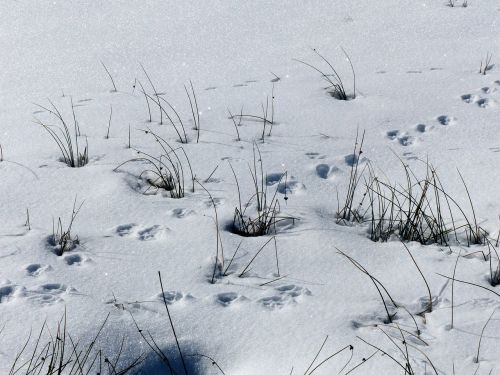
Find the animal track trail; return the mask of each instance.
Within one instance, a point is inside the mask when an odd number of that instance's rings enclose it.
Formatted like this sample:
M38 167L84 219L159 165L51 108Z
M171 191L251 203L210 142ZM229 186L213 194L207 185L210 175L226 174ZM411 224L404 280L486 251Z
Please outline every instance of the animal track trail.
M147 241L160 239L164 237L169 229L160 225L155 225L147 227L132 223L130 224L126 224L120 225L113 230L115 234L120 237L131 237L137 239L141 241Z

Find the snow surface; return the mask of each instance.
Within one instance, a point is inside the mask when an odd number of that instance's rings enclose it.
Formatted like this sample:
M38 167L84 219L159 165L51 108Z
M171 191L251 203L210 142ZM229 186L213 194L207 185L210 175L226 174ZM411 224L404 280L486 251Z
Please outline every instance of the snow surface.
M480 62L491 52L494 64L500 53L500 4L495 0L470 0L468 8L446 6L446 1L348 0L301 2L276 1L48 1L6 0L0 5L0 138L4 159L0 164L0 352L0 373L6 373L31 331L37 332L45 320L52 330L66 309L72 337L88 337L111 314L99 343L111 355L118 353L121 337L126 337L125 358L149 351L134 325L130 314L167 351L173 351L174 341L162 301L157 271L161 271L172 316L184 354L202 353L214 357L226 374L250 375L304 373L327 335L328 340L316 363L351 343L354 357L342 374L376 351L357 336L401 360L403 356L379 328L399 340L399 330L384 323L384 308L371 281L337 253L337 247L359 261L385 285L397 302L413 313L421 311L428 295L424 283L400 241L373 243L367 236L367 227L337 225L334 214L347 188L355 130L366 131L363 155L394 182L405 178L398 157L420 172L423 158L432 162L448 192L469 212L470 206L457 170L465 177L480 224L496 239L500 225L500 143L499 128L500 74L495 66L484 75L478 74ZM253 194L247 163L252 162L253 140L258 142L267 175L288 172L288 187L277 192L283 213L298 218L293 225L280 227L276 236L281 280L260 286L277 277L274 247L265 247L245 279L234 274L209 283L217 244L211 200L199 186L180 200L160 194L143 194L137 178L145 166L134 162L114 171L119 164L137 156L127 145L130 124L132 147L157 155L159 149L149 134L139 131L148 127L178 146L172 126L159 124L158 110L153 108L153 122L149 124L145 99L134 84L137 78L148 88L141 62L159 91L188 119L190 112L183 85L192 80L200 107L201 131L199 144L190 122L187 131L192 142L183 145L200 182L219 166L205 185L216 201L227 262L242 239L226 229L238 204L238 193L228 160L238 174L244 198ZM426 344L410 337L412 364L416 374L433 374L423 351L442 374L482 374L500 372L500 316L495 314L485 330L478 364L475 359L481 329L500 301L497 295L473 286L455 283L455 326L450 330L451 283L436 273L451 275L459 252L472 255L459 260L456 277L488 287L489 264L479 253L484 247L407 244L430 284L435 311L416 318ZM32 103L48 105L47 97L71 120L71 97L82 134L88 138L90 162L83 168L70 168L59 161L60 153L47 132L33 118L51 119ZM344 78L348 92L352 93L351 71L340 47L348 51L356 71L357 99L343 102L329 96L318 73L293 59L322 64L310 48L316 48L332 62ZM227 109L261 115L261 105L272 91L273 73L281 78L274 85L276 123L271 136L260 142L261 122L244 121L239 130L242 140L238 143ZM54 217L67 224L75 197L84 202L72 228L81 244L59 258L47 245ZM352 374L401 374L404 370L379 352ZM232 266L235 271L245 266L269 237L245 238ZM350 357L345 351L317 370L317 374L338 374ZM409 315L399 308L396 323L410 332L416 331ZM160 363L149 357L142 371L147 374L167 373ZM209 361L199 359L192 373L218 373ZM112 85L100 62L109 68L119 90L111 93ZM111 105L113 112L109 139L105 139ZM24 225L29 209L31 230Z

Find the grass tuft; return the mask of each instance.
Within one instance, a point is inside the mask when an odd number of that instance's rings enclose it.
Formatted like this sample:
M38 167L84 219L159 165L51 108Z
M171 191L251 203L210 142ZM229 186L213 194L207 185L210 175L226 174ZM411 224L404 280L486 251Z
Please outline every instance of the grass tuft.
M161 189L167 191L171 198L183 198L185 195L185 174L184 170L186 166L189 168L191 179L191 191L194 192L194 184L195 180L189 159L183 147L178 147L174 148L163 138L149 129L147 130L141 130L146 134L152 136L161 149L160 155L156 156L150 154L136 149L133 149L141 156L126 161L115 168L115 172L124 165L133 162L144 162L147 167L140 173L139 178L145 180L149 185L148 189L143 193L147 194L152 190L156 191Z
M394 236L405 242L416 241L425 245L435 243L448 246L452 241L459 243L465 242L468 246L480 244L486 245L488 233L479 225L470 193L462 175L458 172L465 189L470 205L470 214L452 197L448 194L442 184L435 167L427 161L419 160L425 165L425 172L424 176L418 176L409 165L399 158L404 172L405 180L404 184L392 183L386 178L381 178L377 176L371 164L367 163L365 167L361 168L360 163L364 134L359 145L357 133L347 192L341 208L339 203L336 216L338 224L359 223L368 223L370 240L386 242ZM357 191L361 181L364 181L365 189L361 196ZM358 198L360 204L354 204Z
M81 135L74 109L73 101L71 99L71 106L73 118L73 136L70 131L68 123L64 119L58 108L49 99L50 108L36 104L36 105L56 118L62 127L54 125L49 125L36 118L35 117L35 122L42 126L49 134L57 145L61 153L61 160L70 167L83 167L89 162L88 149L88 144L87 137L85 146L82 151L79 142Z
M307 66L321 74L322 78L326 80L328 84L326 88L331 96L335 98L335 99L347 101L356 98L356 77L354 68L351 60L349 56L346 51L342 47L342 51L351 68L353 79L353 90L352 94L347 94L342 77L338 73L332 64L321 54L314 48L313 51L327 66L330 72L324 71L316 66L302 60L294 59L294 60L303 64Z
M118 353L114 358L108 357L103 349L97 347L99 338L110 315L108 315L95 336L91 337L89 344L84 345L81 340L75 340L67 331L66 311L58 324L55 333L50 332L45 323L43 325L34 344L34 348L29 349L29 343L31 339L31 334L21 350L14 360L8 375L54 375L58 374L83 375L93 374L106 375L124 375L129 373L135 368L140 365L143 360L142 356L135 358L122 358L122 353L125 340L122 340Z
M232 231L237 234L247 237L253 237L260 236L272 233L276 233L276 224L282 221L289 220L294 220L292 217L280 216L280 206L277 194L280 183L286 175L286 172L282 174L279 180L275 191L272 195L268 194L266 180L264 176L262 156L256 143L254 143L253 152L253 165L249 167L253 183L253 193L244 205L241 196L241 191L239 181L232 165L230 164L236 183L238 192L239 204L235 209L232 226Z
M72 233L73 224L83 204L83 201L77 208L76 200L76 196L75 198L72 211L71 216L69 223L67 227L63 227L61 218L59 217L56 226L53 221L53 232L48 241L53 248L56 255L61 256L66 252L73 250L79 243L79 238ZM29 215L27 219L27 223L29 226Z

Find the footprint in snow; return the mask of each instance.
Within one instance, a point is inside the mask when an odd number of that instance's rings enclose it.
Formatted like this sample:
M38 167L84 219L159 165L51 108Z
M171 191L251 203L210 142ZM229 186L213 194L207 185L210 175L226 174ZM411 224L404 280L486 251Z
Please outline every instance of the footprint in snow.
M159 239L163 237L168 230L168 228L159 225L155 225L148 227L139 226L136 224L133 223L129 224L120 225L114 230L117 235L121 237L133 237L138 239L142 241L147 241Z
M340 169L337 167L333 165L323 164L318 164L315 169L317 176L323 179L331 179L335 177L340 173Z
M466 103L474 103L480 98L476 95L470 94L465 94L461 96L462 101L464 101Z
M473 103L474 104L481 108L487 108L491 107L495 105L495 100L490 97L485 97L482 95L490 96L494 94L498 90L494 87L484 87L479 90L482 94L481 96L473 94L465 94L461 96L462 101L469 104Z
M81 255L81 254L74 253L63 257L63 260L67 265L72 266L80 266L86 263L91 263L92 259Z
M297 194L305 190L306 189L305 185L295 180L293 176L287 181L282 181L282 182L278 184L277 191L282 194L287 195L293 194Z
M325 159L326 157L326 156L316 152L308 152L304 154L310 159Z
M359 156L354 154L349 154L344 157L344 159L345 163L350 167L354 166L356 163L360 164L366 161L367 159L363 157L364 158L359 159Z
M486 94L492 94L496 92L498 90L494 87L485 87L481 88L481 91Z
M416 131L420 133L425 133L432 129L434 127L423 124L417 124L415 128Z
M281 173L271 173L266 176L266 186L275 186L277 183L276 190L281 194L296 194L304 190L305 190L305 185L297 181L297 179L293 176L288 177Z
M76 289L65 285L60 283L48 283L37 286L26 291L27 299L33 303L38 304L52 304L64 301L63 295L64 296L78 293Z
M306 296L311 296L312 294L308 289L295 285L291 284L277 287L274 290L276 294L274 295L262 298L258 301L262 306L268 309L279 309L289 305L293 305L299 302Z
M229 307L230 306L238 303L247 301L249 299L245 297L234 292L226 292L224 293L220 293L215 296L215 301L219 304L225 307Z
M452 116L442 115L440 117L439 115L436 119L441 125L445 126L452 125L456 124L457 120L456 118Z
M398 136L400 132L398 131L400 130L391 130L386 133L387 138L391 139L389 140L393 140L397 139Z
M397 140L398 143L403 146L409 146L415 143L416 139L416 138L412 136L405 132L401 132L398 130L391 130L386 133L387 138L394 141Z
M170 305L181 302L191 301L195 299L192 295L188 293L186 294L182 292L178 291L166 291L163 293L159 293L154 296L153 299L163 303L166 301L167 304Z
M189 209L185 208L176 208L171 211L171 215L174 217L181 219L191 215L193 214L193 211Z
M118 236L123 237L129 235L133 232L133 230L137 225L133 223L129 224L120 225L118 226L115 231Z
M17 293L15 293L21 289L18 286L14 285L2 285L4 286L0 286L0 304L5 303L9 301L14 298Z
M495 102L493 99L486 98L482 98L476 101L477 105L481 108L488 108L494 106Z
M25 265L24 269L26 273L30 276L35 277L37 277L48 271L52 271L52 267L50 265L36 264L30 264L26 266Z
M412 152L406 152L404 153L403 154L404 158L408 160L415 160L419 158Z
M269 186L275 185L277 183L285 179L285 174L283 173L270 173L266 175L266 185Z
M160 225L154 225L154 226L142 229L137 232L137 238L142 241L147 241L157 239L158 236L161 231L162 230Z
M211 199L207 199L205 202L205 206L208 208L212 208L215 203L216 208L217 207L222 206L225 202L226 201L222 198L213 198L213 202Z

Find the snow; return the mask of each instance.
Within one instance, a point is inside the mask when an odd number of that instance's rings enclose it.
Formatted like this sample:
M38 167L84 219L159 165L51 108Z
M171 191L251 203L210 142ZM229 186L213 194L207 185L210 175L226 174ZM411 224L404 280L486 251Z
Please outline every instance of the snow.
M419 273L400 240L372 243L366 225L338 225L335 214L347 190L356 131L365 132L362 163L371 162L378 174L404 185L404 171L398 156L421 176L426 171L421 159L433 163L446 190L469 214L472 210L457 168L466 181L480 225L496 240L500 226L500 138L498 134L500 75L495 65L484 75L477 73L488 52L499 57L500 7L495 0L469 1L468 7L448 7L445 1L324 1L293 3L286 1L138 1L74 2L11 0L1 4L0 43L0 141L4 159L0 164L0 373L7 373L31 332L37 333L45 320L52 331L66 310L70 335L83 340L93 335L110 313L98 345L112 356L118 354L122 337L126 337L123 359L150 353L133 322L150 332L164 351L177 354L161 292L157 271L161 271L165 294L183 353L210 355L227 375L304 373L328 335L328 341L314 365L347 345L353 345L353 356L342 375L377 351L360 337L403 362L403 355L381 330L403 347L397 326L385 323L385 309L370 278L355 268L337 249L354 258L383 283L400 307L393 323L415 334L415 324L405 309L415 314L424 310L429 294ZM431 287L434 311L415 317L423 342L409 335L411 364L416 374L434 374L423 351L441 374L482 374L500 370L499 317L494 313L483 334L479 363L475 363L480 334L491 313L500 306L499 296L477 287L454 282L454 325L451 329L451 282L437 273L451 277L460 251L456 277L500 292L489 284L489 264L479 252L489 253L485 245L422 245L413 241L407 245ZM134 149L157 156L160 150L148 128L188 154L195 176L211 194L216 204L226 266L243 240L227 275L211 283L217 240L212 200L197 183L193 194L186 168L186 197L177 200L148 187L137 178L146 166L137 161L115 168L138 155ZM228 230L238 203L238 191L229 162L237 174L244 203L254 192L248 163L253 164L254 143L260 150L270 194L276 193L283 213L297 219L279 226L275 237L279 262L279 277L273 240L259 253L245 277L237 277L270 236L242 238ZM52 125L57 122L33 103L49 107L48 97L72 126L71 101L81 131L80 144L89 143L89 165L71 169L61 162L59 148L34 118ZM190 143L180 144L172 125L160 125L158 108L151 101L152 123L137 80L153 95L140 63L144 66L160 95L174 105L184 121ZM356 99L341 102L327 94L322 76L295 59L326 68L312 47L329 59L343 78L348 94L353 91L350 67L341 49L348 52L356 73ZM80 240L74 249L58 257L48 243L54 219L68 225L74 201L83 204L71 230ZM261 141L262 122L243 119L238 142L228 111L262 116L262 107L275 89L273 134ZM404 370L380 351L352 374L401 374ZM200 109L201 129L198 144L184 87L192 80ZM314 372L320 374L339 373L350 357L345 350ZM193 374L219 373L206 358L188 357ZM159 360L150 354L140 370L145 374L168 373ZM100 61L109 69L118 89L116 93ZM110 137L105 139L112 105ZM132 149L127 148L130 125ZM286 185L278 179L287 171ZM24 225L29 210L30 228Z

